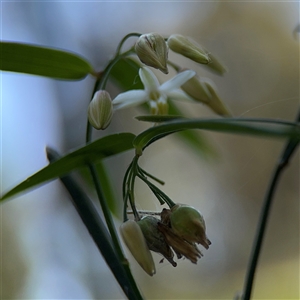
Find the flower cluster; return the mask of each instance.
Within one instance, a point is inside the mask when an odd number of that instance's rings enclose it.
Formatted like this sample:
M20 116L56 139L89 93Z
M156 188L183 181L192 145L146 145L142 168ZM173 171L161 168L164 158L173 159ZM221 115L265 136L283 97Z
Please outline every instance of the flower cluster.
M177 204L170 209L163 209L160 216L160 220L153 216L146 216L137 221L129 220L122 224L120 230L124 241L134 257L144 270L151 276L155 273L155 267L152 256L149 250L159 253L175 267L178 265L174 260L174 252L178 259L185 257L195 264L203 255L196 245L200 244L207 249L211 243L206 234L206 228L204 220L200 212L191 206L181 204Z
M164 39L160 34L156 33L141 34L135 44L134 50L141 62L146 65L141 67L139 71L140 78L144 86L144 90L132 90L119 94L116 98L111 101L110 96L103 90L96 92L90 104L88 111L88 116L90 124L97 129L104 129L109 125L115 110L139 105L144 103L148 103L151 114L160 115L164 115L168 114L168 100L185 100L201 102L206 105L217 114L226 117L231 116L230 112L218 95L213 83L206 79L198 78L197 74L191 70L183 70L168 60L168 53L169 49L186 57L196 62L207 66L219 74L223 74L226 69L216 58L205 49L186 37L178 34L172 34L168 39ZM152 71L147 67L151 67L161 71L165 74L169 74L168 65L174 67L178 74L169 80L160 85L159 81Z

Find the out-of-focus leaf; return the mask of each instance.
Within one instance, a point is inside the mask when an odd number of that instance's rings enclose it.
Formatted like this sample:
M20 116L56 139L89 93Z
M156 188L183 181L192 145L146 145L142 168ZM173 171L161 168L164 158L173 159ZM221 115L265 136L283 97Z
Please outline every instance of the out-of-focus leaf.
M94 70L88 61L76 54L61 50L43 47L34 45L10 42L0 42L0 51L1 55L0 60L1 64L0 66L1 70L6 71L25 73L30 74L49 77L58 79L77 80L84 78Z
M202 132L197 132L189 130L184 130L186 131L180 131L177 136L180 140L187 144L195 150L198 155L199 153L201 157L206 159L210 158L214 158L218 157L216 151L208 140ZM169 113L172 115L179 115L183 116L183 114L173 101L169 101Z
M111 212L116 215L117 211L117 201L113 186L111 180L108 175L108 171L105 165L104 161L101 160L94 164L99 180L101 183L102 190L104 194ZM78 170L80 175L84 180L88 186L88 187L93 188L95 187L91 175L89 168L85 167Z
M117 86L119 86L126 91L130 89L143 89L143 85L140 80L138 72L140 67L140 65L130 58L123 58L118 61L114 66L111 71L110 75L113 81L119 85Z
M55 178L60 177L74 170L90 163L94 163L102 159L122 152L133 148L133 140L136 136L130 133L123 133L119 134L116 134L104 137L81 148L70 153L56 161L50 164L25 180L1 197L0 202L16 194Z
M137 136L134 141L134 145L138 154L142 153L143 149L155 141L169 134L188 129L201 129L238 134L249 134L258 136L275 137L290 137L300 140L300 129L296 123L288 122L281 122L277 120L265 120L225 118L227 119L176 119L148 129ZM137 117L145 121L148 117L153 123L153 116Z

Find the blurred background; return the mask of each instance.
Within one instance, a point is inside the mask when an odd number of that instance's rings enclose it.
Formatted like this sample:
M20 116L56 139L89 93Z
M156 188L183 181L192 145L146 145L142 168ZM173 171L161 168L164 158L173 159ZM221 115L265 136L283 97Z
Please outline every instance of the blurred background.
M87 58L97 70L101 70L114 53L119 41L129 32L157 32L163 35L178 33L192 37L220 59L228 68L228 74L218 76L188 60L171 53L169 58L185 67L194 69L199 75L212 79L218 88L219 94L235 116L294 120L299 106L299 35L293 31L299 23L299 2L229 2L225 1L163 2L125 1L63 2L57 1L21 2L7 1L1 3L2 40L39 44L73 51ZM164 139L152 145L141 159L141 164L146 170L167 182L163 189L175 202L191 204L200 210L204 216L212 246L195 266L187 260L179 261L176 269L167 262L159 264L161 257L154 255L158 274L152 277L143 272L127 251L133 273L146 299L231 299L242 289L247 265L261 206L268 183L284 144L284 140L276 140L205 132L205 138L214 151L214 155L204 155L197 153L175 135ZM0 206L1 228L1 299L125 299L121 291L71 204L69 196L57 180L35 190L7 201ZM50 146L63 153L84 144L87 107L94 84L92 76L77 82L60 81L34 76L2 72L1 77L1 194L46 165L45 147ZM295 153L278 186L255 279L253 299L299 299L299 152ZM105 161L117 196L120 200L115 220L118 227L121 222L121 185L124 173L133 156L133 151L110 158ZM133 117L144 112L138 109L132 108L115 113L110 129L93 136L98 137L111 133L128 131L139 133L150 125L135 121ZM162 210L146 186L138 183L136 193L140 209ZM210 110L198 103L179 104L188 117L215 117ZM110 83L109 90L113 97L120 91ZM135 40L131 39L128 43L130 47Z

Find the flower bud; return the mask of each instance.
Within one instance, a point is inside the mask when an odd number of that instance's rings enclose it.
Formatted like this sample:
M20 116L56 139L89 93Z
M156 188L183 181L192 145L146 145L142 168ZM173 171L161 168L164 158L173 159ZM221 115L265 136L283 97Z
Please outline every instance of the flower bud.
M111 99L109 93L103 90L100 90L95 93L93 98L90 103L88 109L88 118L90 123L94 128L99 129L103 129L107 128L111 121L113 110L112 100Z
M135 51L142 63L159 70L166 74L168 74L167 62L168 58L168 47L163 37L156 33L147 33L149 34L144 34L140 36L135 45Z
M191 42L188 38L178 34L174 34L169 37L167 42L170 49L175 52L180 54L198 63L204 64L208 64L211 60L206 51L199 46L194 42Z
M206 229L204 220L200 212L191 206L180 204L176 204L178 205L173 206L171 210L170 221L171 227L174 233L185 240L190 243L199 243L207 249L211 243L206 235Z
M191 97L195 100L206 104L209 103L211 96L206 86L198 79L196 75L190 79L185 83L181 86L181 89Z
M227 67L222 64L218 58L204 48L204 49L208 54L209 52L209 58L210 56L211 62L208 64L204 66L210 69L210 70L219 75L222 75L227 72Z
M216 113L221 116L228 117L232 115L221 99L220 99L215 90L213 86L213 83L208 81L208 79L203 80L199 80L196 75L193 77L180 87L187 94L195 100L203 103L208 106Z
M132 220L128 220L121 225L120 230L121 235L126 245L130 251L133 256L140 265L144 270L145 272L151 276L152 276L156 273L154 262L151 254L144 237L142 231L140 227L136 222Z
M207 81L205 81L204 84L206 87L211 96L210 99L211 100L207 103L205 104L207 105L216 113L222 116L227 117L231 117L232 115L232 114L226 106L224 102L219 98L218 94L217 94L213 84Z
M152 216L146 216L141 219L141 220L137 222L141 229L146 240L148 246L150 250L160 253L175 267L177 266L176 262L173 261L174 254L171 249L169 245L167 244L163 234L158 230L158 226L159 220L156 218Z

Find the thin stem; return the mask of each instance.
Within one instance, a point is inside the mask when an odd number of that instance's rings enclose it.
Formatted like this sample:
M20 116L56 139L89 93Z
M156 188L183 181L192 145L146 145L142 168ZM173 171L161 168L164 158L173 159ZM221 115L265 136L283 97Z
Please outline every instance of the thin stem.
M100 90L104 90L106 86L109 75L111 70L118 61L123 58L133 53L134 53L133 48L132 48L127 51L121 54L119 54L111 61L110 62L107 66L103 72L103 77L102 75L101 81L99 87Z
M89 167L96 189L101 207L111 236L114 248L119 259L122 263L126 274L131 284L135 291L135 297L138 297L133 299L143 299L140 293L133 277L130 270L128 262L123 253L117 233L112 219L111 214L101 187L97 174L97 172L94 165L90 164Z
M98 177L96 169L94 165L90 164L89 167L90 171L96 190L101 207L108 227L108 229L111 235L113 243L118 254L120 258L124 255L120 246L120 243L111 215L107 202L105 201L105 197L100 183Z
M127 39L134 36L139 37L142 35L139 33L130 33L128 34L123 38L119 44L116 52L116 56L119 55L119 54L124 43Z
M135 179L137 175L138 165L138 161L139 157L137 156L135 156L132 162L131 175L130 181L128 182L129 190L129 198L132 210L133 210L134 214L136 220L139 220L140 218L138 213L136 209L134 195L135 183Z
M142 173L144 175L149 177L157 182L162 185L166 184L165 183L165 182L156 177L142 169L143 168L138 167L141 174Z
M164 204L162 203L161 202L161 198L164 202L168 203L167 204L170 208L174 206L175 204L168 196L153 184L152 183L148 181L146 177L140 174L137 174L137 175L141 180L145 182L155 195L157 197L161 204Z
M171 66L176 72L178 72L183 68L178 65L168 60L167 64Z
M251 296L255 273L261 249L264 236L269 215L271 207L273 200L273 196L275 192L279 178L282 172L287 165L292 154L293 154L299 143L300 140L290 139L287 143L285 148L280 158L269 185L262 208L256 236L253 245L252 253L250 258L249 263L247 274L245 281L243 296L243 300L250 300ZM300 109L296 121L296 122L300 122Z
M133 278L129 268L128 262L125 258L121 260L118 256L112 244L112 239L97 211L92 202L86 195L70 175L59 178L72 197L72 202L83 222L90 234L103 257L128 299L142 300L143 298L140 293ZM53 150L47 147L47 156L50 163L58 159L59 155Z
M101 74L101 75L96 81L93 90L92 95L90 99L92 100L94 95L97 90L105 90L108 78L111 70L114 66L120 59L125 57L133 53L133 49L131 49L121 54L117 53L115 57L109 63ZM90 142L92 137L92 128L88 120L87 119L86 139L86 143Z

